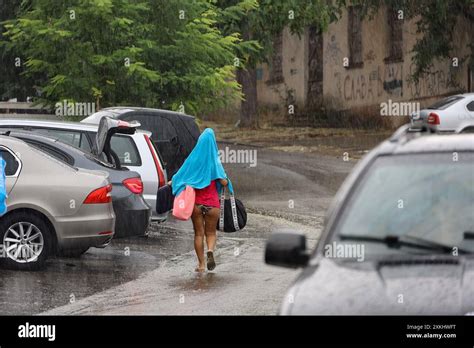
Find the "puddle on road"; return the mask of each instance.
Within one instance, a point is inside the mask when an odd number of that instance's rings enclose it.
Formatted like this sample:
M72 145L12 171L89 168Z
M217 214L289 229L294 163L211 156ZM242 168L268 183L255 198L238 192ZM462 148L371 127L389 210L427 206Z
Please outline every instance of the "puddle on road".
M214 290L217 288L227 286L233 282L236 281L237 277L227 274L223 274L211 272L207 272L200 274L196 272L196 273L191 276L187 279L185 279L170 283L171 286L176 287L184 291L206 291L211 289Z

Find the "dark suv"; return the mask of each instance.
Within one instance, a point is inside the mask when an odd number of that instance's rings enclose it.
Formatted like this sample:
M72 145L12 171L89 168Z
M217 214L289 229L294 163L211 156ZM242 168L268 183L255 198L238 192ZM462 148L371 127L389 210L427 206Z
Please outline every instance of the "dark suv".
M125 121L137 121L141 124L141 128L152 133L151 139L162 158L169 178L174 175L192 150L200 134L200 131L194 117L185 114L167 110L127 106L125 107L112 107L103 109L93 114L80 122L98 125L102 117L106 116Z

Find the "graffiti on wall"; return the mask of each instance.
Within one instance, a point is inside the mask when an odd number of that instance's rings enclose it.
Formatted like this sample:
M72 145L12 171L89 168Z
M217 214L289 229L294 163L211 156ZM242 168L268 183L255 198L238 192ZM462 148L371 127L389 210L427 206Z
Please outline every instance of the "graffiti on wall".
M452 69L448 69L448 71L438 70L424 76L416 83L412 82L407 76L407 83L410 89L410 93L413 99L429 96L434 96L442 94L448 91L449 89L457 87L455 75L456 71ZM410 72L409 76L413 75L414 70L414 66L412 64L410 67Z
M455 72L451 70L445 71L439 70L425 76L416 83L410 80L413 69L411 66L408 73L404 75L403 63L381 64L374 69L339 71L334 72L334 81L335 91L338 98L345 102L379 102L382 97L405 97L409 99L415 99L440 95L450 90L451 88L456 87L455 78Z
M390 96L394 96L401 97L403 96L403 63L398 63L396 64L391 64L385 65L384 69L383 86L384 91Z
M368 72L360 71L349 72L345 73L337 72L334 73L334 79L339 99L340 98L346 102L351 101L370 101L375 100L381 96L383 92L383 82L380 67L376 69Z
M371 100L379 96L380 96L379 87L379 79L378 74L372 74L374 73L366 74L361 73L353 75L351 74L347 74L343 77L339 75L341 73L336 73L335 76L337 82L335 83L340 87L339 94L343 96L344 101Z

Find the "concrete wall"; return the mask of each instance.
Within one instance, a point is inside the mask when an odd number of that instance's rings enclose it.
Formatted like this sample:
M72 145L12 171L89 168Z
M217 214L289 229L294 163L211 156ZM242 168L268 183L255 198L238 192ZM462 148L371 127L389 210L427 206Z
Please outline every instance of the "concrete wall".
M381 102L414 100L420 101L422 107L444 95L453 93L461 89L467 89L468 81L467 63L461 64L458 68L452 67L452 60L436 61L431 74L426 76L416 84L410 81L410 76L413 71L412 56L411 50L417 38L415 21L405 21L403 25L403 62L387 63L383 60L389 55L389 27L385 8L381 8L372 20L364 19L362 26L363 68L347 68L343 66L343 57L349 57L347 20L348 16L346 11L339 21L330 25L324 36L323 52L324 60L323 94L326 107L338 110L379 110ZM258 99L260 105L283 105L288 90L293 90L297 104L305 104L307 91L308 57L308 34L300 39L285 30L283 37L283 65L284 83L276 85L268 85L269 72L267 66L262 66L263 71L262 80L258 81ZM467 45L473 41L474 27L467 21L460 17L456 31L453 55L461 59L470 52ZM451 82L457 85L452 87Z
M340 108L368 107L390 99L394 101L409 100L419 100L427 102L439 96L455 92L461 88L467 88L467 65L465 64L457 68L452 67L452 60L437 61L432 70L432 74L428 75L415 84L410 81L410 76L414 69L411 50L417 39L415 21L405 22L403 26L403 47L404 57L403 62L391 63L385 63L383 59L389 55L388 39L389 29L386 18L385 9L380 9L378 14L371 20L365 20L362 26L363 68L345 68L342 63L344 57L349 57L347 30L347 13L336 23L331 24L328 31L324 35L324 99ZM452 53L460 59L469 53L467 45L470 40L469 33L471 29L466 21L459 21L455 44L456 48ZM450 86L451 81L459 86Z
M307 87L307 34L301 36L301 39L296 35L292 35L288 29L283 30L282 62L284 83L276 84L268 84L269 77L269 67L265 64L260 67L262 70L262 79L257 81L257 92L260 105L284 105L290 91L298 103L304 103L306 95Z

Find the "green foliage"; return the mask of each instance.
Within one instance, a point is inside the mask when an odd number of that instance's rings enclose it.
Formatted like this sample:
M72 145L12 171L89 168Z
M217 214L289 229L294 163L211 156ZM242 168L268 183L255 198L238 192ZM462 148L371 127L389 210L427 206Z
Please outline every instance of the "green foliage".
M0 101L14 97L18 98L20 101L24 101L28 95L32 95L34 92L33 86L34 82L20 75L23 69L15 66L17 56L12 53L5 50L0 50ZM20 1L14 0L0 0L0 23L16 16L20 9ZM4 39L4 33L6 29L0 27L0 41Z
M432 1L424 0L416 7L412 5L407 7L409 18L417 18L417 31L422 34L422 38L417 41L413 49L414 53L413 61L416 67L412 79L417 80L422 76L428 72L436 59L450 58L457 53L453 51L453 40L456 35L456 24L460 18L465 17L474 25L474 2L471 0L442 0ZM469 57L458 57L463 60L468 60L472 68L474 68L474 44L473 39L465 45L470 45L472 51Z
M202 112L218 108L241 97L239 85L235 83L235 69L234 62L241 40L238 33L230 32L223 34L218 22L223 14L235 17L244 15L248 0L228 11L217 8L212 1L164 0L73 0L65 1L43 0L25 1L17 18L6 21L4 37L0 43L1 52L21 57L24 62L22 78L34 80L41 88L41 101L53 106L57 101L65 99L75 101L99 101L102 107L112 105L136 105L153 107L174 108L183 104L187 113Z

